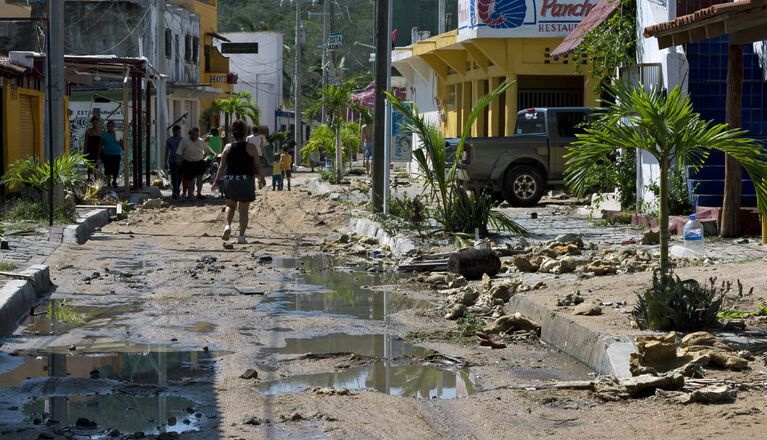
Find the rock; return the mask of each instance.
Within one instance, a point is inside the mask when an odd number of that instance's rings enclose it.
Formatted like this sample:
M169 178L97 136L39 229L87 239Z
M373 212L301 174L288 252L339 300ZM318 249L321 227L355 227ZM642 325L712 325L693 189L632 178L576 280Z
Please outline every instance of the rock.
M539 271L546 273L558 273L559 268L559 264L560 264L558 260L552 258L544 257L543 261L539 264Z
M608 376L598 376L593 383L593 388L596 396L601 399L607 401L618 401L629 398L630 396L625 387L621 385L616 377Z
M687 348L685 351L689 354L691 354L696 357L703 356L707 356L710 358L709 365L731 370L742 370L748 367L748 360L733 353L712 347L705 347L701 350L695 351L691 351L697 347L693 346Z
M567 294L564 299L557 300L557 306L562 307L580 304L584 302L584 298L581 295L580 290L572 293Z
M470 286L466 286L458 289L450 289L439 292L447 296L447 300L449 304L461 304L466 306L473 305L477 300L479 296L479 292L474 288Z
M579 260L570 256L566 256L560 260L559 271L560 274L569 273L575 271L578 265Z
M489 275L485 273L482 277L481 282L482 287L485 289L490 289L492 286L492 279Z
M174 426L177 422L177 418L172 416L173 417L169 417L167 423L168 426Z
M602 276L607 275L616 274L618 268L616 264L608 262L601 260L596 260L588 264L587 263L585 270L588 272L593 272L597 276Z
M246 419L243 423L243 424L248 425L258 426L264 424L264 420L257 417L253 417Z
M533 331L540 335L540 325L524 316L520 313L516 313L512 315L505 315L500 317L487 326L484 330L487 334L506 333L518 330Z
M98 369L92 369L89 374L90 378L95 380L100 378L100 373Z
M645 232L644 231L641 241L641 245L658 245L660 242L660 232L658 228L653 228Z
M119 430L115 429L114 429L110 431L109 434L110 437L118 437L122 434Z
M181 439L181 435L177 432L164 432L157 435L156 440L176 440Z
M696 378L704 378L706 375L706 370L702 367L707 366L711 358L707 356L702 356L692 360L684 365L673 370L673 372L680 374L685 377Z
M716 337L708 332L699 331L699 332L690 333L684 336L681 340L679 346L684 348L691 346L713 346L716 341Z
M341 235L337 241L339 242L337 243L345 244L349 243L350 239L350 235L348 234L341 234Z
M512 262L518 271L523 272L536 272L538 267L533 265L528 257L520 255L512 256Z
M642 357L644 364L652 366L668 364L676 358L677 350L677 346L675 341L675 333L672 332L664 338L650 337L637 337L636 340L637 351Z
M299 413L298 412L294 412L289 418L290 421L299 421L304 420L303 416Z
M500 299L504 302L508 302L512 296L516 293L517 289L521 284L520 280L516 280L511 283L507 282L494 286L488 291L488 296L493 299Z
M132 434L132 438L135 439L142 439L146 437L145 433L141 431L137 431Z
M746 329L746 323L744 319L727 319L722 322L722 329L732 331L740 331Z
M602 310L600 306L596 304L590 303L583 303L576 306L574 311L574 315L595 316L602 314Z
M148 199L140 206L144 209L158 209L162 208L167 207L166 203L160 199Z
M97 427L97 423L86 418L81 417L76 420L75 426L83 428L92 429L96 428Z
M229 250L235 249L234 248L234 244L229 242L225 242L224 244L223 242L223 248Z
M51 440L55 438L56 437L52 434L47 432L40 432L37 438L39 440Z
M558 256L568 256L581 255L581 251L576 245L572 244L563 244L555 243L551 245L550 249L554 251Z
M675 400L680 403L686 404L693 403L702 403L706 404L719 403L730 403L735 401L737 397L737 391L734 389L726 385L718 385L714 386L707 386L678 397Z
M258 378L258 374L257 370L253 369L246 369L244 373L240 375L241 380L242 379L249 380L256 379Z
M468 285L468 282L464 276L458 275L453 278L451 282L450 280L447 285L448 288L458 288L463 287Z
M670 391L680 390L684 385L684 377L680 374L674 373L660 376L655 376L647 374L625 379L621 379L620 383L632 397L642 397L653 393L656 389L660 389Z
M576 245L579 249L583 249L584 245L581 234L570 233L566 233L558 236L554 239L554 242L562 244L572 244Z
M467 307L465 305L458 303L451 305L448 311L444 316L444 318L450 320L454 320L463 317L467 311Z
M447 267L450 272L464 276L468 280L477 280L481 279L484 273L492 277L499 273L501 266L500 259L494 251L489 249L480 249L468 248L460 250L449 257Z

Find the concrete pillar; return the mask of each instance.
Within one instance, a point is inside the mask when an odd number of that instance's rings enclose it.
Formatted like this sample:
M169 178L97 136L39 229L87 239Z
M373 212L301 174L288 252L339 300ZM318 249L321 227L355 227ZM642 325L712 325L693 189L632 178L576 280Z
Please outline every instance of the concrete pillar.
M513 84L507 89L506 94L505 124L505 135L510 136L514 134L514 128L516 120L516 114L519 109L517 107L517 101L518 87L516 82L517 78L517 74L509 74L506 80Z

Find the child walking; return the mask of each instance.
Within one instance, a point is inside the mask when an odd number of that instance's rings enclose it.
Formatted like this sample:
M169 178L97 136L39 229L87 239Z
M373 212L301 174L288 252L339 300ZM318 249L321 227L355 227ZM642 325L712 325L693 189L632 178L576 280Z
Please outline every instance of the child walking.
M281 156L279 153L274 156L273 160L273 164L272 185L273 191L278 190L282 191L283 189L282 164L281 166Z
M282 151L283 151L280 157L280 163L281 167L282 175L287 182L287 190L290 191L291 187L292 157L289 152L288 145L282 147Z

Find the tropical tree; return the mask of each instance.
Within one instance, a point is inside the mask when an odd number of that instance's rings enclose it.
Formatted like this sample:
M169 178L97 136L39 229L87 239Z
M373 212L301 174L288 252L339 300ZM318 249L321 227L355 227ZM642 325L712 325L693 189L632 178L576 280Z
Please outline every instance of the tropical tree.
M249 118L254 125L258 125L260 117L260 110L257 105L253 102L252 94L247 91L241 91L232 95L216 99L213 105L225 114L225 125L228 137L230 130L231 116L241 119Z
M420 114L416 105L407 105L390 92L385 93L394 110L403 114L402 128L415 133L419 136L419 148L413 149L413 156L417 163L426 185L436 197L438 205L436 219L446 232L456 234L474 233L476 227L484 234L488 234L488 224L496 229L523 234L526 230L500 212L492 210L493 204L492 195L482 192L472 195L461 187L457 178L459 163L463 153L466 140L470 135L472 126L478 117L490 103L509 88L513 83L504 83L480 99L472 110L465 124L456 150L452 152L447 149L445 139L437 127Z
M335 134L336 154L336 162L335 166L338 182L341 178L342 158L341 145L341 130L348 110L358 113L367 113L369 109L360 103L352 102L352 94L357 85L352 81L347 81L337 85L329 85L318 90L316 99L307 109L307 113L311 115L317 115L321 113L324 106L328 120L325 121Z
M571 145L565 173L566 184L582 195L586 190L591 169L609 154L621 149L639 148L655 157L660 166L659 189L660 267L660 287L665 288L668 284L670 270L668 253L669 249L669 174L672 166L681 169L685 166L700 168L712 150L722 151L740 162L752 178L757 194L759 211L764 216L767 212L767 164L763 159L763 147L755 140L744 137L747 131L739 129L729 129L726 124L716 124L703 120L693 109L690 99L677 87L668 92L656 89L647 92L642 86L620 83L606 88L612 97L609 108L578 135L578 140Z

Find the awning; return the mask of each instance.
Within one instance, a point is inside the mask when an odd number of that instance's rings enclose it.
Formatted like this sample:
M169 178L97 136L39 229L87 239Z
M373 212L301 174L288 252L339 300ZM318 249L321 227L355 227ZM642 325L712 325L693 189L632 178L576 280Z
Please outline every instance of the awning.
M575 28L551 54L553 56L562 56L576 49L584 37L590 30L594 29L600 25L615 12L621 4L621 0L601 0Z
M743 44L767 39L767 2L763 0L745 0L736 2L715 5L678 18L674 20L649 26L644 29L644 37L657 37L659 49L703 40L727 34L732 44Z

